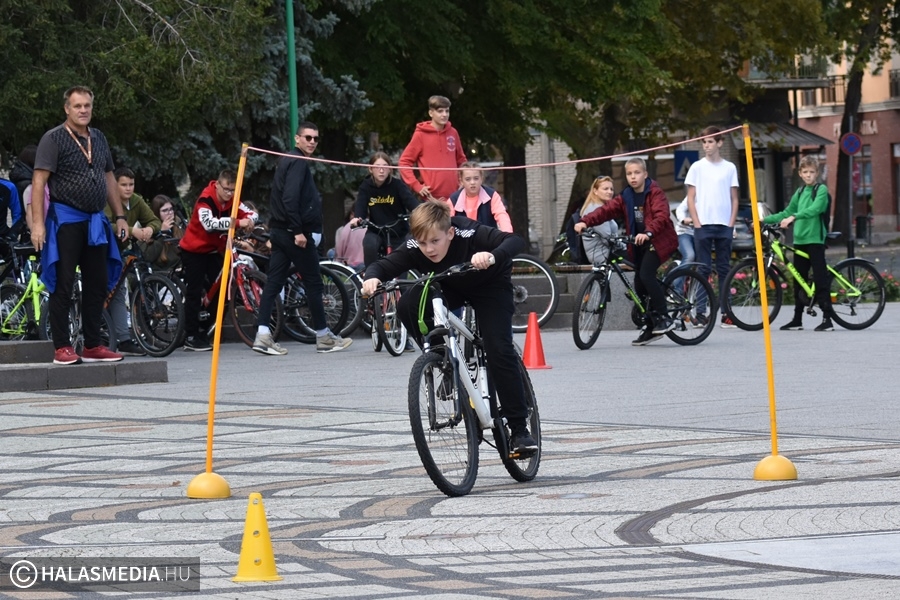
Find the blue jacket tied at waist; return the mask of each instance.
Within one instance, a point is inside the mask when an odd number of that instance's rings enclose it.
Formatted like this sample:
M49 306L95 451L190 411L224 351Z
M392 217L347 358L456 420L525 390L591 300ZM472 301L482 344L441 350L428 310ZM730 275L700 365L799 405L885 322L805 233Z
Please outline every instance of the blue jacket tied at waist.
M103 212L90 213L84 212L64 204L51 202L46 221L46 239L41 258L42 269L41 280L52 294L55 290L57 279L56 267L59 260L59 249L57 241L58 230L61 225L88 221L88 245L93 246L107 245L107 261L108 282L107 291L111 291L119 279L122 270L123 264L117 245L114 241L115 237L112 227Z

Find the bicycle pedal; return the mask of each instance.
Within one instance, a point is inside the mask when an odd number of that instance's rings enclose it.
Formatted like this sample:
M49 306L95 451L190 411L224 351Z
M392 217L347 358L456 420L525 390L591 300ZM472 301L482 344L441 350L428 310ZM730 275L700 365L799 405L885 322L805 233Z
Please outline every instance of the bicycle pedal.
M509 452L508 457L511 459L520 460L529 458L533 456L537 453L537 450L527 450L520 452Z

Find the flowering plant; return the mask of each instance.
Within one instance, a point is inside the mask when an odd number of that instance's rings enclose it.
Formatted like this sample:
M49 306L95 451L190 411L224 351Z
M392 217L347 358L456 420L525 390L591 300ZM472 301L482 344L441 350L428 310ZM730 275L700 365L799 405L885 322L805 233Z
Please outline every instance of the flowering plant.
M900 282L889 272L885 271L882 275L885 285L886 297L886 301L896 301L900 300Z

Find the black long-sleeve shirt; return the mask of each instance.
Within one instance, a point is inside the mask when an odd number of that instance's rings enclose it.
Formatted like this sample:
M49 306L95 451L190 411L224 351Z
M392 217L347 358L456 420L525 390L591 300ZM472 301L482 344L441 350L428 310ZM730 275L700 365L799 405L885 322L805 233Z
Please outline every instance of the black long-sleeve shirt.
M503 281L509 282L512 265L512 258L524 250L525 243L522 237L516 234L503 232L498 229L484 225L465 217L456 216L451 218L451 222L455 229L447 254L440 262L434 263L421 252L416 241L412 239L386 257L367 267L366 278L376 278L382 281L387 281L411 269L424 273L431 272L442 272L452 266L469 261L475 253L484 251L493 253L496 263L486 270L476 270L450 278L442 283L444 287L462 292L468 288L493 285Z

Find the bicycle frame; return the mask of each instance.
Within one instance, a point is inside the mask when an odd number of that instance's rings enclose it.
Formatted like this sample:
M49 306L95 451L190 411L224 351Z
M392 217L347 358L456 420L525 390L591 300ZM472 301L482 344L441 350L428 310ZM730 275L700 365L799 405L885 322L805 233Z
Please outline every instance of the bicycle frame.
M468 329L463 321L447 309L442 297L434 297L432 301L435 327L426 335L424 347L426 353L430 347L430 337L435 336L447 336L449 342L448 346L452 360L454 377L461 381L469 396L471 406L475 410L481 429L490 429L494 427L494 418L491 414L489 389L487 379L487 370L482 355L478 352L477 379L477 388L468 372L465 377L460 377L460 365L463 361L459 343L459 335L476 346L480 346L480 341L474 333Z
M809 255L803 251L781 242L777 238L773 238L770 245L770 252L767 252L766 269L770 268L776 256L784 265L787 271L801 288L810 300L811 305L814 301L815 295L815 282L810 283L801 275L792 262L786 259L785 251L789 251L804 258L809 258ZM861 296L861 291L830 265L826 264L827 271L843 286L849 290L848 296Z
M30 299L32 303L33 317L35 325L40 322L41 314L41 295L45 292L46 288L45 284L41 282L36 272L33 269L30 274L26 288L20 299L9 312L0 325L0 332L4 335L19 335L23 334L22 327L28 327L28 322L20 325L18 329L14 330L9 327L9 319ZM37 259L34 257L29 257L29 261Z

